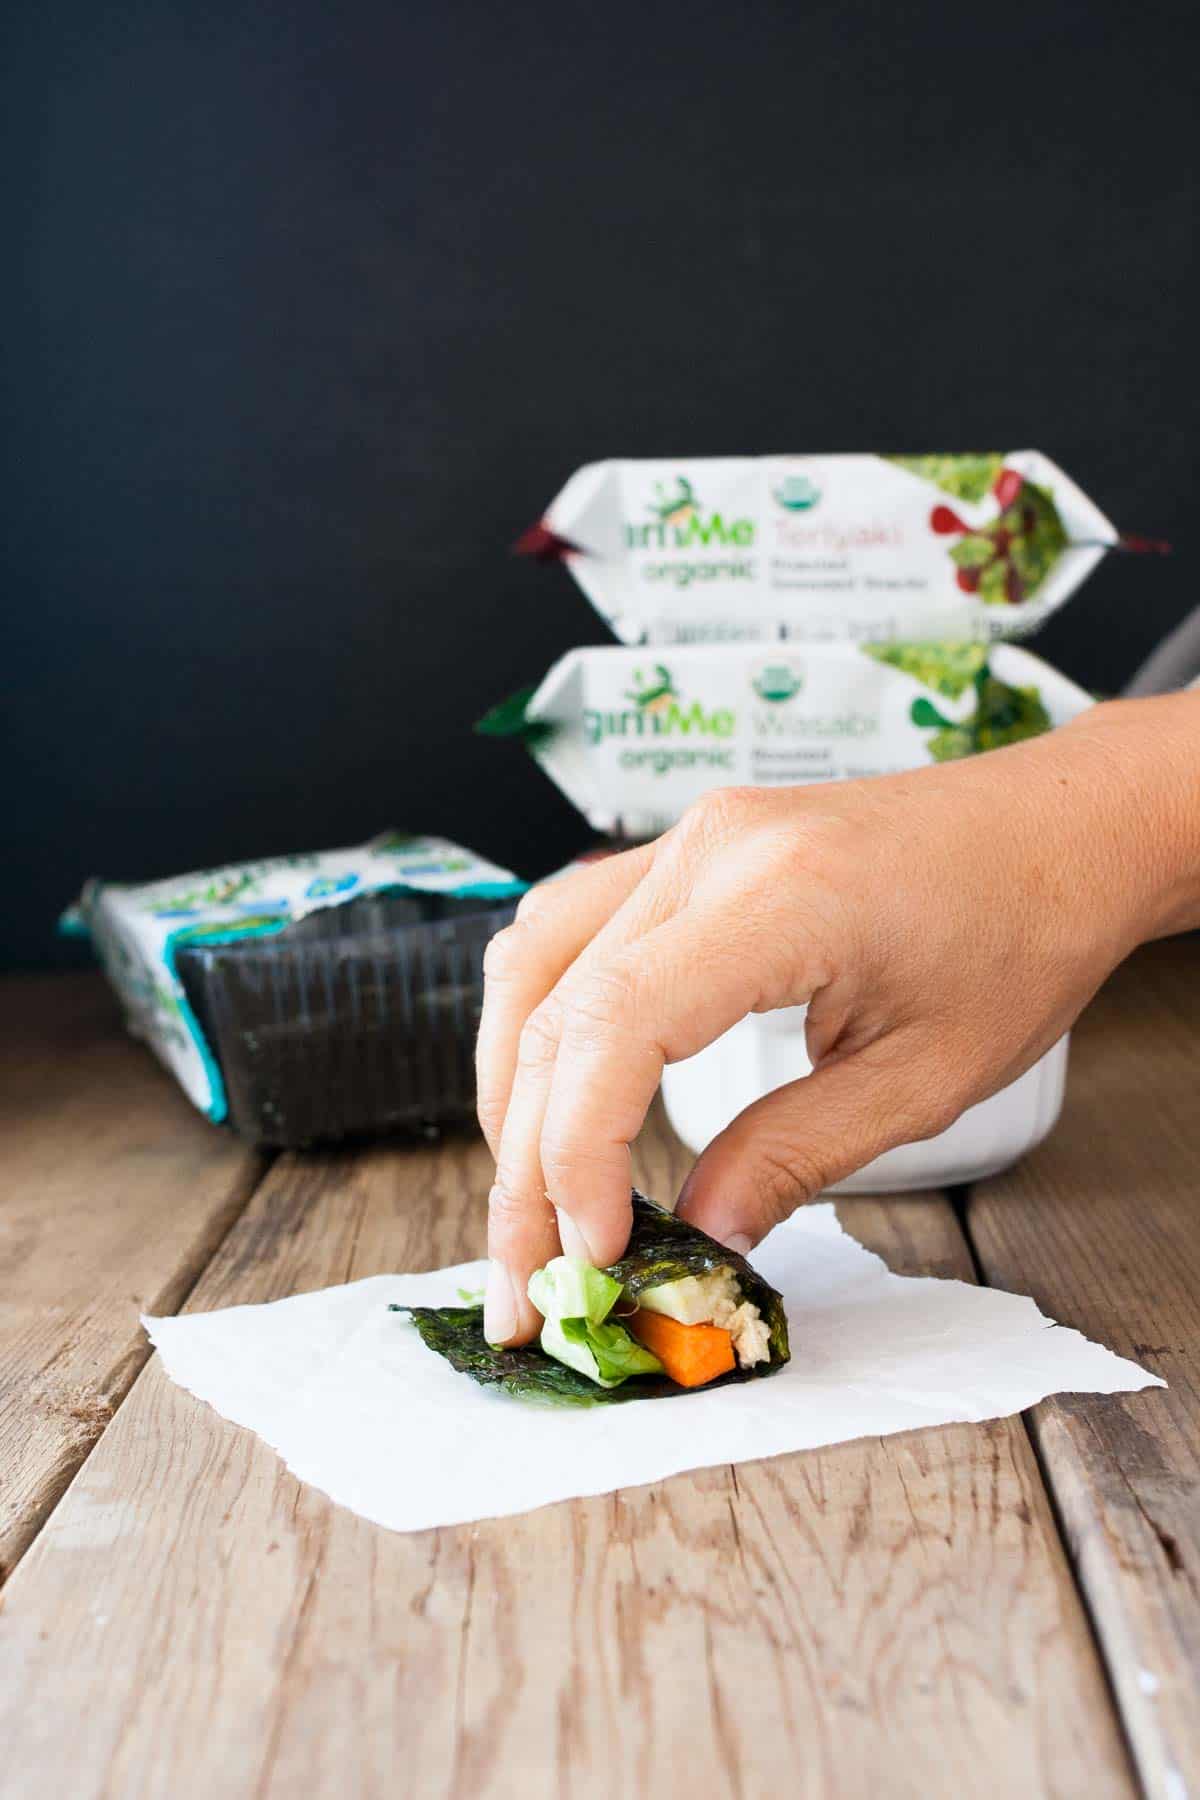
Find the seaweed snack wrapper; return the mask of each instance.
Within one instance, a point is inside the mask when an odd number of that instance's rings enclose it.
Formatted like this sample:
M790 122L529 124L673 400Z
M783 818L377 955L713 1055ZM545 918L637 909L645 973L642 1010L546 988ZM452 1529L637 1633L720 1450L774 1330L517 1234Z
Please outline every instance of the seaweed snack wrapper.
M895 456L848 454L603 461L579 469L515 548L545 560L563 560L598 612L625 643L668 644L750 640L1008 639L1033 631L1071 595L1110 548L1165 548L1122 537L1075 483L1040 451Z
M132 1032L150 1045L197 1107L218 1123L230 1115L229 1068L223 1070L215 1034L199 1016L189 985L189 960L201 960L222 945L252 953L256 938L265 950L291 925L308 934L291 961L300 963L296 994L286 995L285 1018L275 1019L272 1007L278 980L259 970L260 1010L242 1046L266 1056L270 1031L284 1034L272 1077L306 1090L314 1085L314 1041L323 1032L363 1043L379 993L353 992L349 1007L332 989L343 974L354 934L339 940L332 960L307 941L328 911L347 907L347 919L365 909L379 919L404 896L422 901L404 908L414 921L391 932L392 956L399 961L410 1026L432 1012L438 980L459 1012L472 971L465 969L452 981L428 968L428 951L409 956L404 948L420 933L419 914L459 901L470 915L496 910L526 887L508 871L445 839L388 832L361 846L226 866L139 885L119 885L92 880L62 922L63 929L89 935L122 1003ZM237 1117L230 1122L259 1141L284 1143L327 1134L270 1129L271 1119ZM347 1055L338 1064L343 1076L351 1065ZM431 1093L428 1108L436 1109L439 1095Z
M1091 703L1085 693L1030 652L1008 644L904 642L855 645L701 645L630 649L617 646L580 648L560 659L537 687L496 708L478 727L487 734L517 736L596 830L642 839L669 828L690 804L713 787L790 785L878 775L960 758L1029 738L1067 721Z

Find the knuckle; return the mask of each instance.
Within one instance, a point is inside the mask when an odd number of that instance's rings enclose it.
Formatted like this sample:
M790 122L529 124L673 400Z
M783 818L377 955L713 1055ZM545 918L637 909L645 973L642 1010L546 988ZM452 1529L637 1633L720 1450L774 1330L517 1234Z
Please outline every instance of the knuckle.
M502 1096L480 1091L477 1100L477 1115L480 1126L486 1140L491 1144L498 1142L502 1132L507 1108Z
M513 925L526 929L543 927L558 909L558 898L548 883L531 887L519 900Z
M969 1103L966 1098L961 1098L954 1092L932 1088L918 1100L914 1099L907 1111L907 1141L924 1141L938 1136L954 1124Z
M486 981L503 981L511 977L527 949L527 941L518 922L515 920L492 936L485 946L483 960L483 971Z
M614 959L602 967L591 970L577 982L570 997L565 1027L573 1038L610 1033L628 1022L636 1006L638 985L634 972L626 962Z
M752 1188L761 1234L818 1195L825 1185L825 1175L814 1159L795 1147L772 1144L768 1141L756 1146L756 1161Z
M758 800L757 790L749 787L727 787L711 790L702 795L687 808L676 828L682 841L692 847L710 847L726 840L740 831L753 816Z
M559 1002L547 998L529 1016L521 1030L518 1042L517 1067L524 1073L539 1073L552 1065L556 1057L561 1036L561 1008Z
M510 1241L519 1234L526 1217L526 1207L517 1185L503 1168L498 1168L488 1201L488 1219L489 1239L493 1244Z
M607 1146L597 1144L594 1133L586 1129L582 1121L575 1119L556 1120L548 1118L539 1141L539 1155L542 1169L550 1189L566 1185L571 1176L583 1169L605 1168L612 1158Z
M542 1169L551 1192L557 1192L562 1189L579 1166L581 1159L581 1146L576 1136L572 1132L549 1128L543 1132L539 1148Z
M953 1062L941 1054L934 1059L918 1055L908 1067L896 1071L886 1083L886 1096L882 1091L874 1110L879 1139L887 1138L892 1145L926 1141L939 1135L953 1124L975 1097L969 1053L965 1050Z

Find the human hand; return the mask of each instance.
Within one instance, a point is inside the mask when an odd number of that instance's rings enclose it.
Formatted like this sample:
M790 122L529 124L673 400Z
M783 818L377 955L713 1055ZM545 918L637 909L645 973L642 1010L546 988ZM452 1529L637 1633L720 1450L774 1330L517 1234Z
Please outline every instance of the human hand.
M525 1342L540 1325L525 1290L529 1274L560 1251L606 1266L623 1252L630 1225L630 1149L667 1063L695 1054L749 1012L808 1003L807 1046L815 1073L754 1103L709 1145L681 1194L679 1212L742 1252L796 1206L893 1146L940 1133L968 1106L1018 1077L1067 1029L1106 974L1143 937L1175 926L1181 902L1172 834L1181 768L1195 781L1197 705L1183 718L1176 699L1169 751L1152 729L1154 780L1145 764L1146 710L1173 702L1137 702L1098 709L1054 735L958 764L830 787L715 790L660 839L533 890L487 951L485 1000L477 1053L480 1120L498 1164L489 1206L488 1339Z

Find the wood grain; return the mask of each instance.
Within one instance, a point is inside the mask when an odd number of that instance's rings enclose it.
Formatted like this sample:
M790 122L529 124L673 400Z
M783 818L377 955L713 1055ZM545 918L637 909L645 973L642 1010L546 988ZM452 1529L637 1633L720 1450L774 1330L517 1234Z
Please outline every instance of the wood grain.
M261 1161L200 1118L144 1047L126 1038L102 979L91 976L11 979L0 985L0 1580L12 1568L124 1396L148 1354L138 1315L142 1309L175 1310L247 1198L262 1169Z
M1046 1401L1031 1421L1101 1637L1146 1792L1172 1800L1200 1793L1200 936L1147 947L1119 972L1092 1005L1074 1038L1065 1115L1051 1139L1019 1168L980 1187L969 1201L969 1226L986 1280L1033 1294L1044 1311L1163 1375L1170 1387L1135 1395Z
M267 1449L167 1382L154 1358L9 1586L0 1626L0 1730L10 1771L66 1796L460 1796L508 1797L844 1795L1129 1795L1133 1789L1103 1678L1020 1422L928 1432L702 1473L515 1518L405 1536L382 1532L296 1484ZM280 1160L216 1255L189 1307L257 1300L397 1267L426 1267L480 1253L490 1166L481 1143L463 1138L441 1147ZM915 1198L887 1206L860 1200L843 1209L853 1229L911 1269L969 1273L964 1243L944 1202ZM652 1193L670 1193L684 1165L659 1124L643 1146L641 1177Z

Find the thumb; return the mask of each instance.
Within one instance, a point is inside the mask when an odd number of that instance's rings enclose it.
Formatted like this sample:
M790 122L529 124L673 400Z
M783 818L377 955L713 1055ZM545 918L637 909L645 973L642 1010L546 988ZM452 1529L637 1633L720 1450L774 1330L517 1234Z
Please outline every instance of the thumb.
M882 1040L768 1094L744 1110L702 1153L682 1190L676 1210L683 1217L729 1247L743 1253L796 1208L889 1149L945 1130L960 1109L936 1098L945 1086L918 1069L892 1040Z

